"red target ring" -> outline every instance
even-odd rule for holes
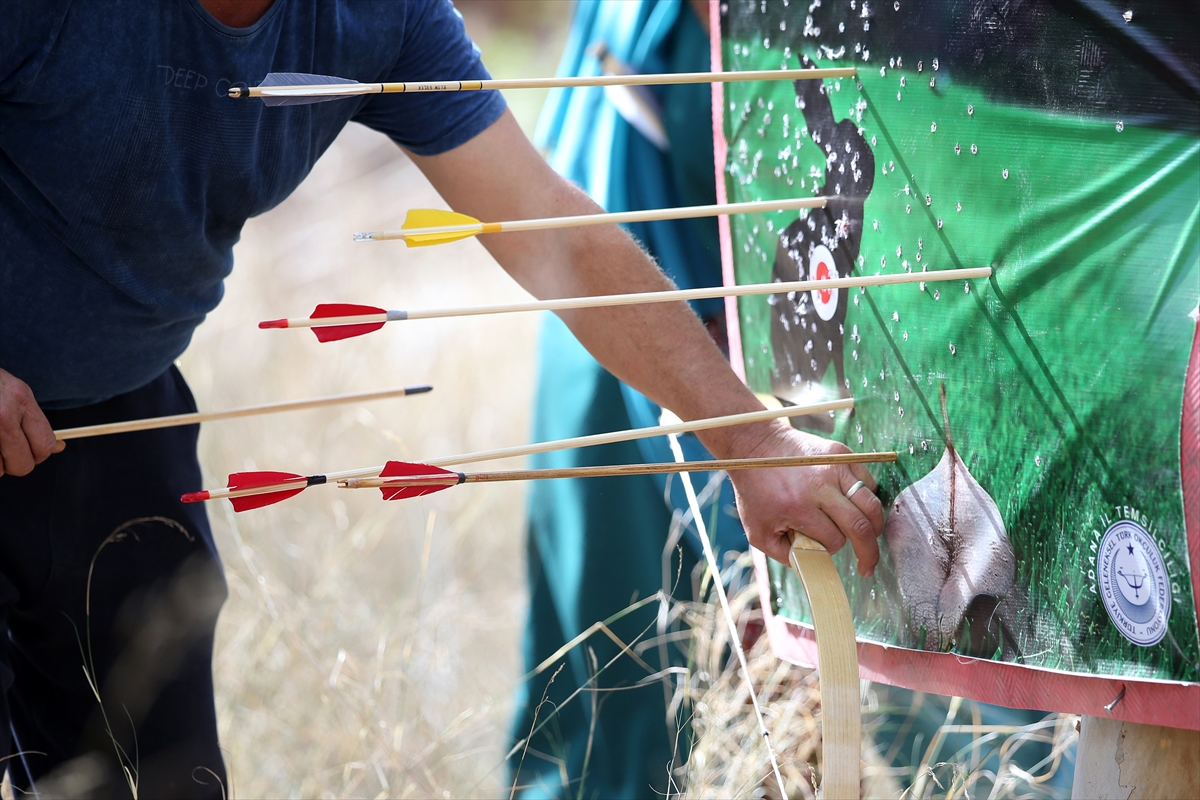
[[[810,254],[808,276],[810,280],[827,280],[837,277],[834,259],[829,249],[823,245],[816,245],[812,250]],[[839,289],[829,289],[811,290],[810,295],[815,309],[819,317],[826,322],[832,320],[837,310],[839,297]]]

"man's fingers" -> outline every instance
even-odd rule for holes
[[[37,463],[24,433],[19,426],[0,423],[0,457],[3,461],[5,474],[20,476],[28,474]]]
[[[776,531],[772,531],[761,541],[752,541],[751,543],[771,558],[784,564],[789,564],[789,554],[791,546],[790,535]]]
[[[868,518],[874,530],[875,537],[883,535],[884,521],[882,503],[875,494],[875,490],[865,485],[848,498],[850,502]]]
[[[52,454],[61,450],[59,445],[64,443],[58,442],[48,421],[39,409],[38,413],[27,413],[23,416],[21,428],[35,463],[40,463]]]
[[[878,526],[852,500],[842,496],[825,507],[825,511],[850,542],[857,557],[859,574],[865,577],[872,574],[879,558],[878,545],[876,540],[883,521],[879,518]],[[855,500],[866,490],[861,490],[855,494]]]
[[[865,485],[873,493],[877,491],[878,487],[877,481],[871,473],[866,464],[852,464],[848,467],[856,480],[861,480]]]
[[[879,484],[864,464],[816,467],[730,474],[738,490],[738,506],[752,544],[771,558],[787,563],[790,549],[789,529],[802,533],[833,553],[839,551],[849,539],[857,556],[859,571],[864,576],[872,574],[879,559],[878,537],[884,532],[883,508],[875,494]],[[776,445],[780,450],[812,454],[851,452],[845,445],[789,430],[780,433]],[[860,480],[861,485],[850,499],[845,494]]]
[[[824,513],[814,509],[811,513],[807,514],[803,524],[795,526],[794,530],[821,544],[831,554],[839,551],[845,544],[846,538],[837,524]]]
[[[44,414],[38,406],[28,385],[0,368],[0,466],[0,474],[25,475],[57,449],[54,432]]]
[[[66,447],[66,442],[61,440],[56,440],[56,443],[52,451],[53,454],[61,453]]]

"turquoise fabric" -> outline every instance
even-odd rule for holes
[[[586,190],[606,211],[617,211],[716,203],[711,116],[711,87],[707,84],[650,87],[663,107],[663,120],[672,148],[663,154],[624,121],[599,87],[554,90],[547,99],[536,134],[539,146],[550,152],[549,161],[556,170]],[[559,73],[570,75],[594,75],[600,73],[599,61],[585,53],[591,44],[603,41],[611,53],[640,72],[680,72],[709,70],[709,37],[687,5],[677,0],[640,0],[636,2],[602,2],[579,4]],[[680,288],[720,285],[722,278],[716,219],[708,218],[636,224],[627,227]],[[726,488],[715,543],[722,548],[745,549],[745,538],[732,505],[732,492]],[[622,384],[622,394],[634,426],[658,425],[660,408],[637,391]],[[540,382],[554,380],[553,367],[580,359],[595,363],[577,344],[571,352],[546,352],[544,344],[540,364]],[[639,442],[644,461],[673,461],[665,437]],[[723,300],[715,299],[692,303],[697,313],[704,319],[723,319]],[[673,507],[687,508],[679,481],[663,475],[653,478],[664,491],[670,486]],[[693,437],[683,437],[683,447],[689,460],[710,457]],[[558,408],[539,404],[534,426]],[[693,478],[699,487],[709,478],[701,473]],[[698,539],[689,541],[697,556],[701,555]],[[549,319],[546,326],[559,325],[557,319]]]
[[[679,479],[648,477],[549,481],[531,485],[528,554],[531,606],[523,656],[530,672],[589,626],[664,588],[681,600],[691,597],[691,573],[702,555],[696,531],[689,525],[678,544],[668,541],[673,513],[687,507]],[[668,723],[667,694],[660,679],[636,684],[664,667],[682,663],[685,655],[676,645],[639,651],[640,665],[600,633],[566,655],[547,669],[527,683],[519,700],[513,731],[514,743],[529,739],[512,759],[513,777],[522,797],[652,797],[667,790],[670,766],[687,760],[687,733],[678,719]],[[664,154],[623,120],[600,88],[555,91],[544,108],[538,138],[553,166],[610,211],[715,203],[709,86],[655,87],[672,150]],[[548,316],[542,332],[534,438],[544,440],[658,424],[660,408],[601,368],[556,317]],[[693,13],[678,0],[579,4],[559,74],[599,74],[599,62],[585,52],[596,41],[604,41],[613,55],[642,72],[708,70],[708,39]],[[681,288],[721,283],[715,220],[644,224],[630,229]],[[674,460],[664,438],[535,456],[534,467],[555,467]],[[727,486],[703,512],[721,549],[744,549],[745,539]],[[624,642],[655,637],[659,605],[652,603],[610,625]],[[710,458],[693,436],[681,440],[688,459]],[[695,306],[703,317],[723,314],[720,300]],[[589,690],[568,698],[597,671],[603,669]],[[698,490],[708,483],[707,473],[693,476]]]
[[[595,634],[524,685],[514,722],[513,742],[529,739],[529,752],[512,757],[513,776],[521,797],[648,797],[665,790],[673,748],[661,681],[630,689],[664,664],[656,647],[641,654],[651,669],[639,666],[602,633]],[[679,573],[686,588],[695,562],[688,549],[667,550],[667,564],[662,564],[671,514],[654,482],[635,478],[548,481],[531,492],[528,554],[530,613],[523,650],[527,672],[533,669],[598,620],[604,620],[654,592]],[[550,323],[544,332],[542,353],[553,352],[554,376],[539,386],[538,438],[570,436],[619,429],[630,424],[616,379],[578,355],[578,344],[564,326]],[[540,458],[537,466],[581,466],[639,461],[640,451],[634,443],[623,443]],[[659,604],[653,602],[609,626],[624,643],[653,634]],[[570,696],[609,662],[589,691]],[[666,662],[680,663],[676,650]]]

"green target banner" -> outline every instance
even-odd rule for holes
[[[732,350],[752,388],[792,403],[853,396],[852,416],[803,418],[796,424],[860,450],[897,450],[900,462],[877,472],[887,515],[883,562],[871,580],[854,575],[848,550],[837,557],[855,615],[864,675],[893,683],[1011,705],[1098,714],[1120,694],[1112,713],[1129,720],[1200,729],[1200,656],[1196,604],[1200,554],[1200,347],[1196,339],[1200,276],[1200,63],[1196,9],[1186,4],[1151,2],[1129,17],[1101,2],[962,3],[731,0],[721,3],[718,51],[724,70],[856,66],[857,79],[724,85],[719,92],[718,157],[729,202],[816,195],[830,198],[824,209],[731,218],[725,239],[727,279],[748,283],[992,266],[993,278],[739,299]],[[779,564],[764,565],[775,649],[793,660],[808,661],[807,607],[798,580]]]

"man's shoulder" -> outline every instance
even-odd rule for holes
[[[405,45],[413,46],[413,37],[433,40],[454,35],[456,27],[462,26],[462,16],[450,0],[358,0],[333,4],[324,3],[319,0],[302,0],[310,9],[309,15],[318,25],[318,35],[324,35],[329,31],[336,30],[340,41],[354,40],[358,42],[383,44],[398,54]],[[323,24],[336,23],[336,27],[324,28]],[[292,22],[302,22],[294,14]]]
[[[459,80],[482,80],[490,78],[478,49],[467,34],[463,18],[448,0],[421,0],[405,4],[402,34],[385,43],[377,39],[359,49],[363,52],[374,52],[376,64],[392,58],[386,72],[376,77],[354,76],[363,81],[413,82]],[[487,128],[503,113],[506,104],[498,91],[478,92],[425,92],[374,96],[366,100],[353,119],[388,135],[404,148],[419,155],[434,155],[457,147]],[[379,47],[387,47],[386,56]]]

